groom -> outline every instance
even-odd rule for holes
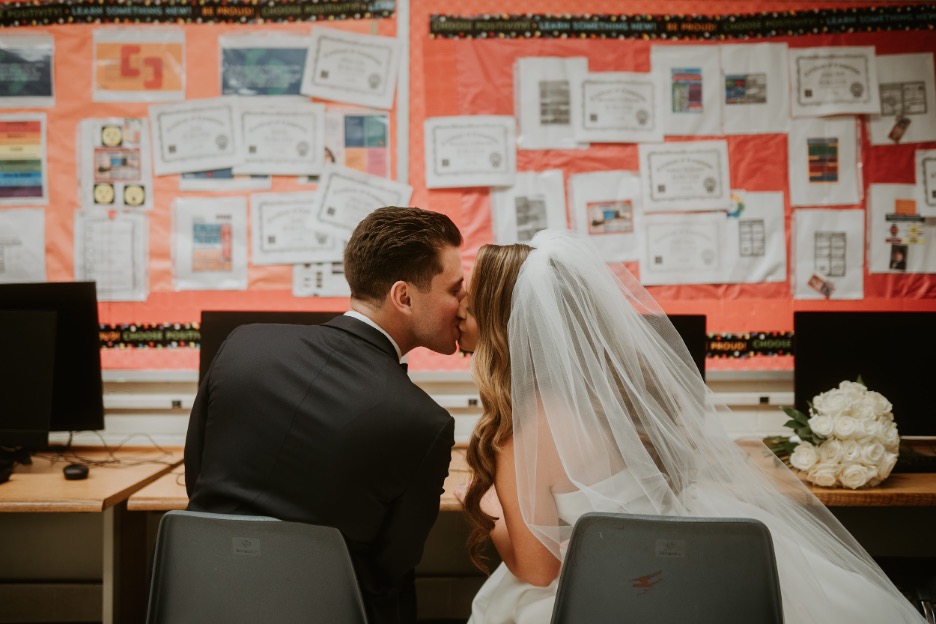
[[[184,454],[189,510],[262,516],[337,527],[346,539],[371,624],[411,623],[416,621],[414,574],[427,535],[436,518],[454,441],[454,419],[408,378],[400,359],[411,349],[422,346],[443,354],[455,353],[458,330],[458,309],[465,292],[460,254],[461,234],[448,216],[416,208],[384,207],[373,212],[356,227],[345,250],[345,273],[351,289],[351,310],[320,326],[264,325],[241,326],[223,343],[199,388],[191,414]]]

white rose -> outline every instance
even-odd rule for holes
[[[833,487],[836,483],[836,464],[823,462],[812,467],[807,473],[807,480],[821,487]]]
[[[849,381],[842,381],[839,385],[838,389],[853,399],[856,399],[865,396],[869,390],[861,383]]]
[[[809,419],[808,422],[811,430],[816,434],[822,437],[828,437],[832,434],[834,421],[831,417],[824,415],[816,415]]]
[[[838,477],[844,487],[855,489],[865,485],[868,481],[875,473],[873,469],[868,468],[861,464],[853,463],[846,464],[839,470]]]
[[[818,460],[818,453],[815,446],[808,442],[802,442],[796,446],[790,457],[790,462],[793,467],[799,470],[808,471]]]
[[[876,413],[874,405],[869,400],[861,400],[861,401],[854,403],[851,408],[851,415],[859,420],[872,420],[876,418]]]
[[[860,458],[863,463],[868,465],[877,466],[882,459],[886,451],[884,447],[880,442],[875,441],[864,445],[861,449]]]
[[[834,419],[833,432],[835,437],[845,440],[854,437],[858,428],[858,421],[854,418],[850,416],[840,416]]]
[[[836,417],[846,414],[851,404],[851,399],[844,393],[834,390],[817,395],[813,400],[811,414],[824,415],[832,417]]]
[[[860,420],[859,423],[857,435],[857,439],[862,442],[876,441],[880,437],[883,430],[884,423],[876,418],[872,418],[870,419]]]
[[[844,462],[850,463],[858,461],[862,454],[861,446],[854,440],[844,440],[841,444],[841,460]]]
[[[885,446],[889,450],[895,451],[899,446],[899,441],[900,441],[896,423],[890,422],[884,425],[879,439]]]
[[[821,462],[836,463],[841,460],[842,450],[842,443],[836,439],[830,439],[823,442],[819,447],[819,459]]]
[[[886,452],[877,465],[877,472],[882,480],[887,478],[895,466],[898,456],[896,453]]]
[[[876,414],[881,416],[892,411],[892,405],[884,396],[877,392],[869,391],[868,393],[868,397],[875,410]]]

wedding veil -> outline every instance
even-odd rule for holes
[[[514,288],[508,332],[511,357],[513,432],[520,503],[526,524],[560,560],[572,532],[571,520],[561,517],[556,501],[562,492],[576,492],[587,500],[587,510],[683,516],[755,517],[767,523],[774,539],[781,576],[797,575],[803,586],[821,593],[828,562],[866,579],[895,599],[896,609],[905,611],[906,621],[919,621],[919,616],[860,545],[804,485],[757,440],[742,447],[725,432],[721,419],[728,411],[706,386],[680,337],[658,304],[623,266],[609,267],[586,239],[572,233],[546,230],[535,236]],[[781,546],[789,541],[794,547],[780,557]],[[796,621],[823,621],[810,615]]]

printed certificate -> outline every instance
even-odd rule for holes
[[[412,187],[389,179],[368,175],[352,169],[335,165],[326,165],[318,190],[315,194],[314,207],[316,218],[325,229],[341,240],[347,240],[358,223],[373,210],[383,206],[408,206],[412,191]]]
[[[153,207],[152,173],[148,123],[145,118],[105,118],[81,120],[79,128],[80,135],[81,201],[83,207],[100,207],[120,209],[148,210]]]
[[[730,208],[730,192],[727,147],[726,141],[692,141],[658,144],[639,144],[639,151],[644,194],[643,198],[645,211],[676,209],[697,211]]]
[[[646,215],[643,229],[644,235],[643,256],[640,263],[640,280],[642,284],[653,285],[699,283],[717,283],[721,281],[724,268],[723,258],[725,218],[724,214],[719,212]]]
[[[662,90],[657,75],[652,73],[618,72],[593,72],[574,77],[570,80],[572,95],[571,104],[574,135],[578,142],[659,142],[663,140],[662,111]]]
[[[841,114],[866,113],[872,114],[880,112],[880,103],[874,46],[838,46],[821,48],[790,48],[789,53],[792,88],[792,117],[808,117]]]
[[[242,163],[234,167],[234,174],[318,175],[324,165],[325,151],[325,105],[312,103],[305,98],[273,97],[259,97],[241,98],[238,108],[243,148]]]
[[[54,37],[50,35],[5,35],[0,40],[0,107],[51,107],[55,105],[54,88]]]
[[[245,199],[241,197],[222,198],[191,198],[177,199],[173,205],[172,246],[172,260],[175,290],[247,290],[247,207]]]
[[[253,265],[298,264],[325,261],[341,261],[343,253],[343,245],[317,217],[314,204],[317,193],[301,193],[266,193],[250,195],[250,206],[252,261]]]
[[[513,184],[516,170],[515,135],[515,119],[511,116],[454,116],[425,119],[425,143],[427,188],[450,188],[484,186],[509,186]]]
[[[400,41],[394,37],[358,34],[331,29],[314,27],[309,45],[302,83],[301,93],[313,97],[388,110],[392,108],[401,51]]]
[[[157,176],[162,175],[230,168],[239,164],[241,139],[237,111],[237,98],[222,97],[182,102],[184,103],[152,105],[148,109],[153,134],[154,172]]]

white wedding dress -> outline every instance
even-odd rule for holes
[[[906,605],[895,604],[893,597],[860,575],[843,569],[799,545],[794,534],[790,536],[786,523],[753,506],[729,497],[718,487],[693,486],[683,498],[683,505],[693,516],[746,517],[759,519],[770,528],[779,572],[785,624],[895,624],[899,622],[920,622],[919,616],[906,619],[895,619]],[[483,585],[474,599],[469,624],[550,624],[558,579],[543,588],[519,581],[502,562]],[[594,488],[615,493],[616,497],[625,496],[627,513],[650,514],[657,513],[643,496],[642,491],[626,470]],[[593,507],[581,492],[554,494],[557,510],[561,519],[570,525]]]

